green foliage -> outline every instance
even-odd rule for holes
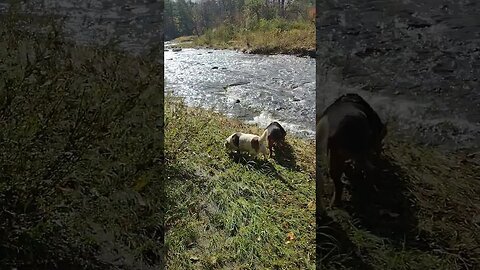
[[[262,19],[262,15],[266,8],[265,3],[265,1],[261,0],[247,0],[247,1],[244,8],[245,20],[245,24],[247,28],[251,29]]]
[[[308,27],[308,22],[302,21],[289,21],[284,19],[278,18],[273,18],[275,19],[268,20],[264,19],[260,19],[257,24],[252,26],[253,31],[254,30],[265,31],[265,32],[270,31],[286,31],[296,29],[304,29]]]
[[[307,19],[307,9],[314,6],[314,2],[308,0],[292,1],[274,1],[252,0],[233,0],[221,1],[205,0],[193,2],[167,0],[165,3],[165,34],[167,40],[182,36],[197,35],[206,34],[206,31],[224,26],[233,25],[237,28],[242,28],[253,29],[266,22],[276,21],[280,22],[286,20],[281,26],[293,21]]]
[[[209,44],[213,42],[213,41],[217,43],[227,45],[231,40],[235,38],[237,34],[237,30],[236,29],[233,25],[227,24],[229,25],[223,25],[217,28],[207,30],[202,36],[198,38],[195,42],[197,42],[205,44]]]

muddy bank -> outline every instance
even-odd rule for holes
[[[318,3],[317,34],[318,49],[317,54],[317,111],[322,111],[327,103],[340,93],[348,91],[359,92],[372,102],[385,119],[389,119],[403,135],[413,138],[419,142],[446,147],[452,149],[478,147],[480,143],[480,92],[478,80],[480,76],[480,4],[474,1],[423,1],[419,3],[412,1],[379,1],[371,2],[341,1]]]
[[[237,46],[215,45],[215,44],[203,46],[199,46],[195,44],[193,38],[185,37],[181,37],[181,38],[170,41],[176,43],[176,47],[181,48],[204,49],[216,49],[214,50],[222,49],[233,50],[242,52],[248,54],[273,55],[281,54],[294,56],[301,57],[308,57],[315,58],[316,54],[315,49],[309,48],[283,48],[279,47],[259,46],[254,46],[250,47],[244,46]]]
[[[282,54],[291,55],[301,57],[306,57],[306,56],[310,57],[315,58],[315,50],[313,50],[305,48],[299,48],[283,50],[278,48],[270,48],[260,47],[258,48],[254,48],[250,49],[246,48],[241,49],[242,52],[252,54],[266,54],[264,55]]]

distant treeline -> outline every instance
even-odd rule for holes
[[[312,20],[315,15],[315,0],[200,0],[195,2],[182,0],[165,0],[165,38],[168,40],[181,36],[196,35],[202,35],[207,29],[211,29],[223,25],[234,25],[243,29],[252,29],[258,26],[260,22],[275,20],[286,20],[290,21],[301,20]]]

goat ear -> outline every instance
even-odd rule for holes
[[[233,141],[234,146],[238,148],[239,147],[239,143],[240,135],[238,132],[234,134],[232,138],[232,143]]]

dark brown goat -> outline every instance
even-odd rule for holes
[[[317,124],[316,138],[321,150],[320,155],[321,159],[329,156],[329,173],[334,183],[335,189],[330,206],[338,205],[341,201],[343,190],[343,184],[341,180],[341,176],[345,171],[347,160],[352,160],[358,165],[367,171],[371,171],[375,168],[369,160],[371,154],[380,152],[382,148],[382,141],[385,136],[387,131],[386,126],[380,119],[378,115],[366,101],[362,97],[357,94],[350,93],[341,96],[334,101],[330,106],[325,109]]]

